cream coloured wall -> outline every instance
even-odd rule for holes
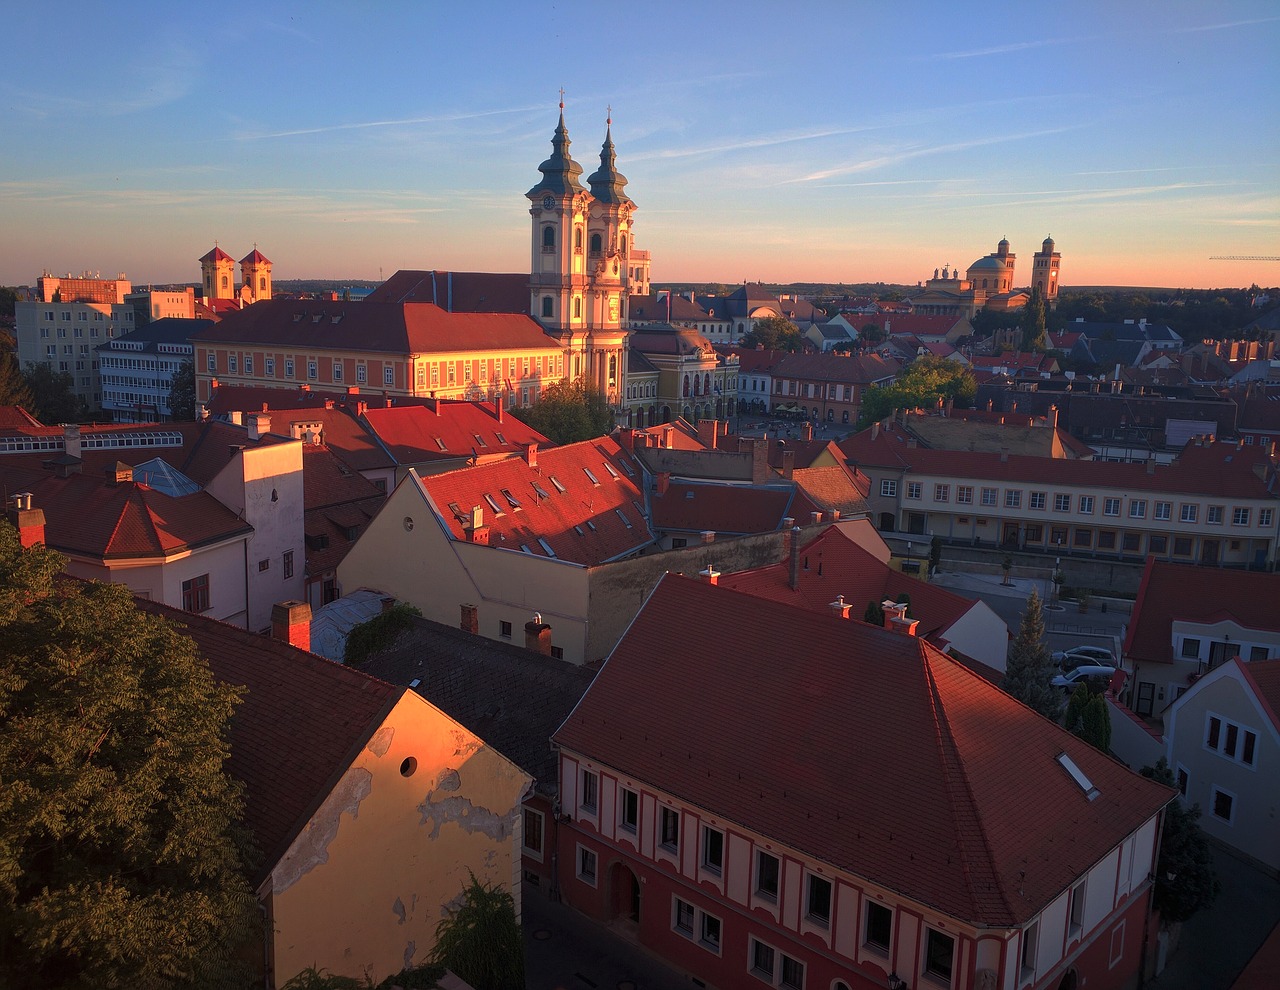
[[[273,969],[277,986],[309,966],[377,982],[407,966],[423,963],[435,944],[435,931],[448,906],[456,906],[472,872],[479,881],[498,885],[513,893],[519,918],[520,887],[514,881],[518,865],[520,799],[532,780],[477,737],[414,693],[407,690],[270,874],[259,894],[269,901],[274,930]]]

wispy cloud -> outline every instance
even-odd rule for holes
[[[728,141],[719,144],[680,148],[669,148],[627,155],[628,162],[655,160],[669,160],[723,154],[736,151],[753,150],[858,133],[876,129],[871,125],[861,127],[817,129],[803,132],[787,133]]]
[[[1069,44],[1088,39],[1072,37],[1016,42],[977,49],[927,54],[916,57],[916,61],[932,61],[976,58],[1007,54],[1039,48]]]
[[[106,73],[99,76],[89,97],[62,95],[49,91],[7,87],[14,108],[37,118],[87,115],[117,117],[156,109],[179,101],[191,91],[198,61],[195,52],[181,42],[166,40],[165,45],[156,45],[157,54],[141,61],[127,72]]]
[[[1172,29],[1171,33],[1190,33],[1214,31],[1272,23],[1280,21],[1280,16],[1227,22]]]
[[[355,122],[271,132],[245,132],[235,135],[237,140],[246,141],[273,139],[366,129],[427,124],[436,124],[532,112],[545,108],[538,106],[520,107],[406,118]]]
[[[1113,175],[1125,174],[1178,171],[1194,171],[1210,169],[1221,169],[1234,166],[1222,165],[1207,165],[1157,166],[1149,166],[1137,168],[1106,170],[1078,171],[1069,174],[1080,176]]]

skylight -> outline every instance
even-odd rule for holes
[[[499,490],[500,492],[510,506],[514,509],[520,509],[521,505],[519,501],[514,497],[509,489],[505,488]]]
[[[496,515],[503,515],[504,513],[495,498],[490,493],[484,493],[483,497],[487,503]]]
[[[632,529],[632,524],[622,509],[615,509],[614,511],[628,529]]]
[[[606,461],[604,462],[604,466],[613,479],[620,480],[620,476],[610,463]]]
[[[439,450],[443,451],[447,450],[446,444],[443,439],[437,436],[438,437],[434,437],[435,442]]]
[[[476,442],[479,447],[487,447],[487,443],[480,433],[474,433],[473,436]]]
[[[584,467],[583,470],[586,475],[593,485],[599,486],[599,482],[597,478],[590,469]]]
[[[1063,752],[1056,757],[1057,762],[1064,768],[1090,801],[1094,800],[1100,793],[1085,773],[1078,766],[1067,753]]]
[[[495,431],[495,435],[498,441],[502,445],[507,445],[508,442],[502,432]]]
[[[544,538],[539,537],[537,541],[539,545],[549,557],[557,557],[554,551]]]
[[[534,482],[532,486],[538,497],[545,499],[550,497],[549,493],[538,483]]]
[[[554,476],[549,476],[551,482],[558,492],[562,494],[566,492],[565,486]]]

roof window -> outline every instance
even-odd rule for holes
[[[443,439],[437,436],[434,439],[438,449],[442,451],[446,451],[447,449],[446,445]]]
[[[576,533],[579,537],[585,536],[585,532],[583,528],[579,525],[575,524],[573,528]]]
[[[606,461],[604,463],[604,467],[614,480],[620,480],[620,476],[610,463]]]
[[[597,478],[589,468],[584,467],[583,470],[586,475],[593,485],[598,486],[600,484]]]
[[[544,538],[539,537],[537,541],[539,545],[544,551],[548,557],[556,558],[556,555],[554,551]]]
[[[487,447],[487,443],[484,439],[480,433],[474,433],[473,436],[476,442],[479,447]]]
[[[519,510],[521,507],[521,503],[514,497],[509,489],[505,488],[500,489],[500,493],[510,506],[514,509]]]
[[[1055,759],[1068,773],[1076,784],[1081,788],[1088,800],[1092,801],[1099,796],[1100,792],[1083,771],[1078,766],[1067,753],[1062,752]]]
[[[500,516],[505,514],[496,500],[490,493],[483,493],[483,497],[488,505],[496,515]]]
[[[597,529],[595,523],[591,520],[587,520],[586,523],[587,527],[594,533]]]
[[[617,515],[623,522],[627,529],[632,529],[632,524],[622,509],[619,508],[614,510]]]
[[[500,445],[507,445],[508,442],[502,432],[495,432],[495,435]]]
[[[545,499],[550,497],[549,493],[539,484],[533,481],[532,486],[536,494],[540,498]]]
[[[554,476],[549,476],[552,484],[560,494],[566,493],[566,487]]]

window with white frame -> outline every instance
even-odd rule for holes
[[[217,368],[216,361],[216,355],[211,352],[207,356],[207,368],[209,372],[216,372]]]
[[[340,361],[334,361],[332,371],[332,380],[336,383],[340,383],[343,379],[343,363]]]
[[[1235,795],[1216,786],[1212,786],[1211,793],[1210,811],[1213,817],[1226,824],[1233,824],[1234,818],[1234,805]]]
[[[285,377],[289,379],[293,378],[295,374],[295,363],[293,359],[285,359]]]
[[[394,385],[394,366],[390,364],[384,365],[384,384],[389,385]]]
[[[1154,508],[1154,519],[1158,521],[1169,521],[1171,518],[1171,503],[1166,501],[1156,501]]]
[[[807,874],[806,916],[811,922],[825,927],[829,924],[831,915],[832,886],[830,881],[823,877],[813,874]]]
[[[1093,514],[1094,510],[1094,496],[1081,495],[1079,498],[1079,506],[1078,511],[1082,514]]]
[[[238,372],[238,356],[234,354],[228,355],[228,372],[234,374]]]
[[[771,986],[791,990],[803,990],[805,974],[804,964],[756,938],[752,937],[750,941],[749,965],[751,974]]]
[[[863,926],[863,941],[866,946],[887,954],[890,949],[892,936],[893,914],[890,908],[874,901],[867,900]]]
[[[1059,512],[1069,512],[1071,507],[1071,495],[1067,494],[1055,493],[1054,498],[1054,511]]]
[[[620,788],[619,828],[632,833],[637,832],[638,822],[638,793],[628,788]]]
[[[1237,507],[1233,509],[1232,522],[1232,526],[1248,526],[1250,523],[1251,510],[1249,508]]]
[[[720,919],[704,912],[700,912],[701,916],[700,933],[700,942],[706,948],[714,952],[718,953],[720,949],[722,936],[722,923]]]
[[[1206,523],[1213,525],[1221,525],[1223,521],[1224,511],[1223,506],[1214,506],[1212,505],[1207,508]]]
[[[950,485],[939,483],[935,484],[934,497],[934,502],[948,502],[950,494]]]
[[[981,505],[986,506],[995,506],[997,503],[998,492],[996,488],[983,487],[981,491]]]
[[[522,848],[524,852],[539,858],[543,855],[544,835],[544,817],[542,813],[526,807],[523,812]]]
[[[1207,713],[1206,721],[1205,747],[1228,759],[1251,767],[1255,765],[1257,745],[1257,735],[1255,731],[1213,713]]]
[[[1264,527],[1271,527],[1273,520],[1273,509],[1269,508],[1261,508],[1259,511],[1259,526]]]
[[[953,974],[955,946],[954,938],[933,928],[926,928],[924,971],[928,976],[950,983]]]
[[[1022,933],[1021,964],[1021,982],[1031,982],[1035,977],[1039,934],[1038,927],[1038,920],[1027,926]]]
[[[1043,492],[1038,492],[1032,491],[1029,496],[1029,500],[1028,507],[1033,510],[1041,510],[1045,509],[1047,500],[1047,493]]]
[[[679,845],[680,819],[678,810],[668,807],[662,807],[660,813],[660,841],[662,845],[670,850],[677,850]]]
[[[1130,499],[1129,514],[1130,518],[1138,519],[1145,518],[1147,506],[1146,500],[1138,499]]]
[[[756,867],[755,890],[757,895],[767,899],[776,901],[779,888],[780,862],[778,858],[762,850],[757,850],[756,857]]]
[[[1005,501],[1004,503],[1006,508],[1019,508],[1021,505],[1022,491],[1015,489],[1010,489],[1005,491]]]
[[[723,867],[724,843],[724,832],[708,826],[704,826],[702,832],[702,867],[713,874],[719,875]]]
[[[1198,638],[1184,637],[1181,642],[1180,653],[1181,658],[1188,659],[1199,659],[1201,644],[1201,640]]]
[[[918,482],[907,482],[906,499],[917,500],[922,499],[922,483]]]
[[[1120,516],[1121,502],[1119,498],[1109,497],[1104,499],[1104,516]]]
[[[316,380],[318,377],[318,366],[317,362],[313,360],[309,360],[307,363],[307,376],[309,380]]]
[[[1198,518],[1198,504],[1182,504],[1180,510],[1180,521],[1184,523],[1195,523]]]
[[[1085,881],[1081,880],[1070,888],[1069,903],[1069,937],[1077,937],[1082,933],[1086,892]]]
[[[673,929],[692,939],[695,930],[696,918],[696,911],[693,905],[676,896],[673,900]]]
[[[581,792],[580,807],[584,810],[594,814],[597,810],[598,794],[598,775],[591,771],[584,769],[581,772]]]
[[[583,882],[591,886],[595,886],[597,881],[597,854],[592,850],[580,844],[577,848],[577,876]]]
[[[275,358],[264,358],[264,369],[266,377],[275,377]]]
[[[956,502],[962,504],[973,504],[973,486],[959,485],[956,491]]]
[[[881,497],[897,497],[897,481],[886,479],[881,481]]]

